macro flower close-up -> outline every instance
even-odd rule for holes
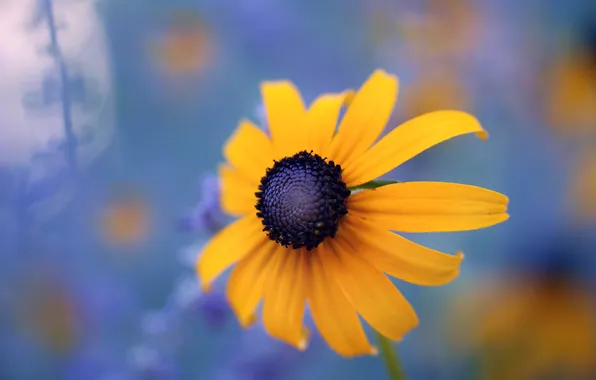
[[[211,239],[197,261],[197,272],[203,287],[207,288],[227,268],[237,263],[229,276],[227,288],[228,299],[242,326],[249,326],[262,299],[262,315],[267,333],[300,349],[307,347],[309,334],[303,325],[303,315],[307,302],[319,332],[338,354],[348,357],[376,353],[361,325],[359,315],[384,337],[398,341],[419,323],[415,311],[386,275],[418,285],[434,286],[448,283],[458,275],[463,253],[447,254],[417,244],[393,232],[440,232],[473,230],[487,227],[506,221],[508,198],[500,193],[474,186],[439,182],[379,182],[375,180],[432,146],[456,136],[473,133],[484,139],[488,136],[474,116],[458,111],[437,111],[417,117],[397,127],[377,141],[390,117],[398,94],[398,78],[378,69],[366,81],[357,92],[329,93],[319,97],[307,108],[295,86],[289,81],[263,82],[261,88],[269,134],[245,119],[223,148],[226,162],[219,170],[222,187],[221,205],[226,212],[239,218]],[[339,114],[345,105],[347,109],[338,124]]]
[[[228,0],[0,0],[0,114],[0,284],[0,380],[453,380],[571,380],[596,379],[596,8],[593,0],[534,2],[478,0],[330,0],[326,1]]]

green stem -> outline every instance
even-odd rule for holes
[[[391,180],[373,180],[371,181],[348,189],[352,192],[356,192],[364,190],[373,190],[379,187],[380,187],[392,184],[399,183],[399,181]]]
[[[389,379],[394,380],[406,380],[403,372],[401,366],[396,350],[393,343],[379,333],[375,332],[380,352],[388,372]]]

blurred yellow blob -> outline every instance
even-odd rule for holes
[[[499,286],[477,288],[473,294],[466,294],[461,298],[462,302],[456,309],[454,336],[458,343],[473,349],[480,353],[482,360],[482,379],[507,379],[524,380],[550,378],[554,375],[561,376],[556,378],[577,380],[590,378],[596,368],[596,314],[592,299],[588,293],[581,288],[568,282],[556,281],[529,281],[515,280]]]
[[[120,196],[110,201],[103,212],[100,220],[102,233],[106,242],[112,245],[123,246],[132,246],[137,245],[143,242],[149,234],[150,226],[150,211],[147,203],[143,200],[133,196]]]
[[[393,19],[380,9],[378,10],[374,10],[371,15],[370,26],[369,30],[371,39],[373,44],[378,44],[382,43],[385,38],[393,32]]]
[[[63,354],[72,350],[76,344],[80,329],[80,316],[73,298],[65,288],[52,279],[41,276],[35,279],[25,286],[17,309],[16,322],[19,329],[25,333],[30,335],[46,349],[59,354]]]
[[[546,80],[547,86],[545,90],[546,98],[545,110],[548,121],[562,137],[579,137],[589,134],[596,134],[596,64],[582,54],[575,54],[566,57],[555,63],[551,69],[547,71],[547,76]]]
[[[195,12],[181,12],[175,12],[164,34],[157,38],[153,46],[156,57],[161,68],[165,74],[177,76],[181,76],[194,75],[200,73],[209,65],[211,57],[211,47],[208,33],[206,27]]]
[[[425,37],[426,43],[423,47],[423,55],[433,55],[438,54],[459,56],[469,54],[478,47],[481,34],[481,14],[478,8],[474,7],[475,2],[467,0],[428,0],[425,15],[427,22],[425,26]]]
[[[450,58],[461,58],[478,47],[481,34],[482,16],[479,10],[475,8],[473,2],[466,0],[433,0],[427,1],[423,10],[400,10],[380,8],[372,13],[371,28],[373,43],[378,44],[395,38],[404,39],[411,53],[411,58],[423,61]]]
[[[584,149],[583,153],[580,157],[574,176],[570,193],[572,198],[573,214],[578,221],[583,222],[596,221],[596,145],[592,144]]]
[[[404,101],[405,112],[408,118],[412,118],[430,112],[445,109],[457,109],[466,110],[470,108],[470,98],[466,90],[462,81],[459,81],[457,75],[452,75],[446,71],[433,70],[422,76],[417,78],[415,82],[404,90],[407,92],[407,97]]]

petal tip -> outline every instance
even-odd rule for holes
[[[373,71],[372,75],[388,75],[387,71],[386,70],[381,68],[378,68]]]
[[[306,328],[303,326],[299,340],[296,342],[295,347],[300,351],[304,351],[308,348],[310,341],[310,331]]]
[[[197,276],[201,290],[206,293],[209,293],[212,289],[211,283],[213,279],[209,277],[205,269],[204,261],[200,258],[196,260],[195,268],[195,272]]]
[[[391,73],[386,70],[381,68],[378,68],[374,70],[371,76],[380,75],[396,78],[397,78],[397,76]]]
[[[204,293],[211,293],[213,289],[212,290],[212,286],[210,282],[202,281],[201,282],[201,291]]]
[[[256,128],[256,127],[251,121],[244,117],[239,120],[236,130],[236,133],[242,129],[245,129]]]
[[[370,348],[369,355],[373,356],[377,356],[379,355],[379,351],[377,347],[375,346],[371,346]]]
[[[277,85],[283,82],[283,80],[262,80],[259,85],[262,89],[266,87]]]
[[[300,351],[304,351],[308,348],[308,344],[309,342],[307,338],[305,337],[304,337],[296,344],[296,348]]]
[[[485,141],[488,139],[489,135],[487,131],[483,130],[476,132],[476,135],[480,140]]]
[[[352,103],[356,94],[357,93],[353,90],[347,90],[342,93],[342,94],[344,98],[343,101],[342,106],[345,107],[349,107]]]
[[[243,316],[245,317],[239,316],[238,319],[240,324],[243,329],[247,329],[251,327],[255,324],[257,320],[257,315],[254,313],[252,313],[248,316]]]
[[[399,86],[399,80],[397,76],[386,71],[387,70],[381,69],[376,69],[370,76],[367,82],[371,80],[389,82],[390,80],[391,84],[391,85],[395,87],[395,91],[397,91],[397,87]]]
[[[285,87],[297,91],[297,88],[293,82],[289,80],[285,79],[280,79],[278,80],[269,80],[261,81],[260,84],[260,88],[262,92],[264,92],[271,89],[281,88]]]

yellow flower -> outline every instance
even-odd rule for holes
[[[185,11],[174,15],[173,20],[169,28],[163,36],[153,43],[155,57],[161,65],[166,74],[176,75],[192,75],[201,72],[208,67],[212,56],[212,49],[206,25],[200,21],[200,17],[193,12]]]
[[[540,281],[526,279],[522,281],[509,281],[509,285],[485,290],[480,294],[465,294],[462,298],[462,302],[477,310],[468,310],[457,317],[457,324],[465,323],[465,330],[460,330],[456,340],[461,341],[468,331],[472,332],[472,343],[483,351],[484,366],[482,379],[538,379],[556,373],[563,378],[581,379],[595,370],[596,344],[596,310],[589,294],[577,285],[567,281]],[[472,298],[479,302],[473,303]]]
[[[129,195],[111,200],[102,211],[100,228],[103,236],[106,242],[111,245],[127,246],[132,247],[141,243],[148,237],[150,230],[150,221],[151,217],[149,207],[145,201]]]
[[[24,286],[23,292],[17,306],[15,318],[18,328],[29,334],[46,348],[56,353],[65,354],[75,349],[78,342],[81,316],[73,297],[61,284],[46,275],[39,274]]]
[[[546,116],[556,132],[560,133],[562,137],[571,137],[580,138],[596,132],[596,73],[593,62],[582,54],[576,53],[559,60],[547,73],[548,77],[544,80],[547,86],[544,92],[546,96],[545,108]]]
[[[405,111],[407,115],[416,116],[432,111],[448,108],[466,109],[470,103],[469,97],[462,80],[458,78],[458,73],[454,70],[444,70],[444,68],[440,70],[434,69],[426,73],[415,81],[408,90],[408,98],[406,101]]]
[[[223,150],[228,163],[221,166],[222,204],[225,211],[241,218],[217,234],[207,245],[197,263],[197,272],[205,289],[227,268],[237,263],[230,275],[227,292],[232,307],[243,327],[249,325],[260,302],[264,298],[263,314],[264,324],[269,334],[301,349],[306,348],[308,335],[302,321],[307,301],[318,330],[332,348],[345,357],[375,353],[364,332],[359,315],[380,333],[390,339],[399,340],[419,323],[414,310],[385,274],[419,285],[442,285],[457,277],[463,254],[449,255],[416,244],[392,232],[431,232],[472,230],[490,226],[507,220],[507,198],[499,193],[476,187],[449,183],[419,182],[389,184],[372,190],[354,191],[354,187],[368,183],[432,146],[458,135],[476,133],[485,138],[486,134],[473,116],[457,111],[434,112],[410,120],[392,131],[375,144],[392,112],[398,91],[398,78],[380,70],[374,72],[357,93],[323,94],[306,109],[297,89],[289,81],[265,82],[261,87],[271,138],[247,120],[242,122]],[[348,99],[351,103],[336,132],[340,110]]]
[[[584,150],[580,156],[571,184],[570,194],[572,198],[572,212],[578,222],[588,222],[596,220],[596,147],[588,145]]]
[[[380,45],[393,42],[397,39],[404,43],[410,54],[409,58],[424,64],[440,61],[442,65],[455,60],[465,59],[479,47],[483,32],[482,25],[487,24],[483,20],[484,16],[472,1],[452,0],[434,0],[425,2],[424,6],[415,10],[399,7],[396,12],[395,5],[391,3],[391,7],[379,7],[373,10],[370,22],[373,44]]]

